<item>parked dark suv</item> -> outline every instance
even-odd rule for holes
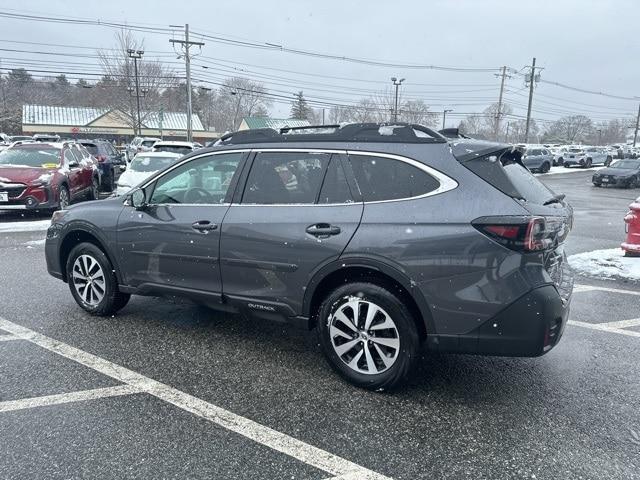
[[[97,159],[99,168],[101,175],[101,186],[103,190],[110,192],[116,189],[116,184],[117,166],[125,163],[123,154],[117,151],[110,142],[103,140],[79,140],[76,142],[83,146]]]
[[[152,177],[125,196],[77,206],[55,215],[47,234],[46,255],[49,273],[69,283],[71,293],[80,306],[92,314],[109,315],[124,307],[131,295],[182,295],[209,306],[257,318],[277,320],[316,328],[324,353],[334,369],[353,384],[374,389],[395,387],[407,376],[423,342],[433,351],[534,357],[548,352],[559,340],[566,323],[573,280],[562,247],[573,223],[571,207],[536,179],[521,163],[520,153],[508,145],[465,139],[450,141],[430,129],[416,125],[354,124],[311,129],[255,130],[226,135],[216,146],[196,151]]]

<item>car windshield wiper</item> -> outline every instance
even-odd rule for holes
[[[561,203],[561,201],[567,196],[564,194],[558,194],[556,195],[555,195],[551,198],[543,203],[544,206],[549,205],[555,203]]]

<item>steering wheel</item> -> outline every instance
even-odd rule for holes
[[[191,187],[185,194],[183,202],[187,204],[192,203],[198,204],[199,203],[216,203],[214,198],[206,189],[199,187]]]

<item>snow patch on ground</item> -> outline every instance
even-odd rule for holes
[[[572,255],[568,259],[570,266],[579,274],[591,277],[610,279],[623,279],[636,281],[640,281],[640,257],[625,257],[623,249],[618,248],[614,249],[598,250]]]
[[[39,239],[41,240],[36,240],[25,242],[24,245],[29,246],[37,246],[44,245],[46,241],[46,239]]]
[[[568,173],[575,173],[589,171],[595,171],[600,170],[607,167],[601,166],[585,169],[577,167],[572,167],[568,168],[559,166],[554,166],[556,167],[551,167],[550,171],[545,174],[535,174],[538,175],[548,175]]]
[[[14,222],[0,222],[0,232],[4,233],[13,232],[25,232],[46,231],[51,224],[51,220],[49,219],[47,220],[36,221]]]

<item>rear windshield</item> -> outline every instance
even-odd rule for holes
[[[98,148],[95,144],[91,144],[83,143],[81,144],[92,154],[90,155],[97,156],[98,154]]]
[[[52,148],[44,148],[40,149],[36,148],[23,149],[17,148],[11,148],[0,153],[0,165],[24,166],[31,167],[54,167],[58,165],[60,161],[60,150]]]
[[[629,160],[623,160],[616,162],[611,165],[612,168],[627,169],[636,169],[640,167],[640,163],[639,161]]]
[[[462,162],[462,164],[491,185],[511,197],[533,203],[541,204],[553,197],[554,193],[542,183],[525,167],[521,164],[517,157],[518,152],[506,152],[499,157],[494,154],[479,157]]]
[[[173,164],[178,159],[175,157],[153,156],[143,156],[137,155],[132,161],[129,167],[130,171],[141,172],[154,172],[165,168]]]
[[[191,152],[194,150],[190,147],[186,146],[179,146],[163,145],[154,147],[154,150],[158,152],[167,152],[181,154],[183,155]]]

